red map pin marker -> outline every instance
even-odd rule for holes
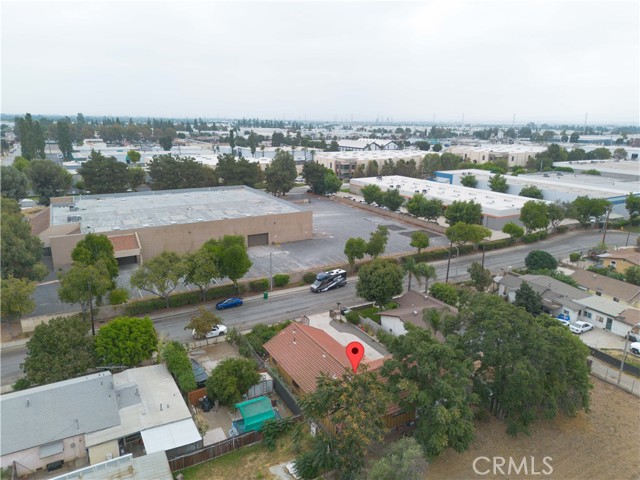
[[[354,373],[356,372],[360,362],[364,355],[364,346],[359,342],[355,341],[348,344],[346,348],[346,353],[351,363]]]

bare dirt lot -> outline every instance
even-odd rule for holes
[[[640,399],[598,379],[592,377],[593,385],[591,410],[589,414],[581,413],[575,418],[560,417],[551,421],[542,421],[533,426],[530,436],[520,435],[514,438],[507,434],[505,424],[493,418],[476,426],[476,439],[468,451],[461,454],[449,451],[430,466],[426,477],[430,479],[446,479],[499,478],[509,479],[536,478],[610,480],[625,480],[640,479],[640,436],[637,431],[640,426]],[[511,456],[518,466],[524,457],[528,457],[528,475],[514,473],[508,474],[505,463],[504,475],[490,473],[483,475],[475,474],[473,467],[474,458],[481,457],[505,457],[507,462]],[[482,459],[475,464],[481,474],[492,468],[492,462]],[[554,470],[549,476],[539,472],[550,470],[543,463],[544,456],[552,458],[547,461]],[[530,457],[534,457],[536,474],[532,475]]]

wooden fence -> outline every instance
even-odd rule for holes
[[[173,459],[169,460],[169,465],[172,472],[203,463],[220,456],[238,449],[262,441],[262,435],[258,432],[252,431],[243,435],[229,438],[201,449],[197,451],[189,453]]]

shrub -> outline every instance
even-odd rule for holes
[[[435,298],[443,302],[456,307],[458,300],[458,294],[456,289],[453,285],[445,283],[435,282],[429,290],[430,294]]]
[[[360,316],[358,312],[354,311],[349,311],[351,312],[346,313],[345,318],[346,316],[347,321],[357,326],[360,322]]]
[[[12,387],[14,391],[17,391],[27,389],[31,387],[31,382],[25,377],[23,377],[16,380]]]
[[[542,240],[546,239],[548,236],[548,232],[545,230],[540,230],[542,231],[538,232],[539,236],[539,239]]]
[[[506,248],[512,245],[512,241],[509,237],[504,239],[496,240],[491,242],[483,243],[480,250],[490,251],[503,248]]]
[[[556,233],[560,234],[565,233],[569,230],[569,227],[566,225],[561,225],[556,228]]]
[[[117,288],[109,292],[108,301],[109,299],[109,304],[114,305],[118,305],[126,303],[129,295],[127,290],[123,288]]]
[[[308,272],[304,274],[303,279],[304,283],[306,284],[310,284],[314,283],[316,278],[316,274],[312,272]]]
[[[522,238],[525,244],[526,243],[533,243],[539,241],[539,235],[536,233],[528,233],[530,234],[525,234]]]
[[[588,175],[592,175],[599,176],[602,174],[596,169],[591,169],[587,170],[585,170],[581,173]]]
[[[578,262],[581,258],[581,254],[577,252],[572,252],[569,257],[571,262],[576,263],[574,262]]]
[[[289,275],[283,274],[276,274],[273,278],[274,285],[277,287],[282,287],[286,286],[289,282]]]
[[[249,344],[258,355],[265,355],[266,351],[263,347],[263,345],[291,323],[291,321],[286,321],[275,324],[269,326],[261,324],[255,326],[245,338]]]
[[[197,386],[195,378],[187,351],[183,345],[176,341],[172,341],[164,347],[163,357],[169,371],[175,379],[181,391],[188,392],[195,390]]]
[[[269,287],[269,283],[268,279],[258,279],[260,280],[255,280],[250,282],[249,285],[249,290],[253,292],[257,292],[266,291]]]
[[[546,251],[540,250],[534,250],[529,253],[525,258],[525,263],[526,267],[530,270],[538,270],[542,269],[557,270],[558,263],[554,257]]]

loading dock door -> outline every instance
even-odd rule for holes
[[[269,244],[268,233],[264,233],[260,234],[248,235],[248,247],[260,246],[267,245]]]

